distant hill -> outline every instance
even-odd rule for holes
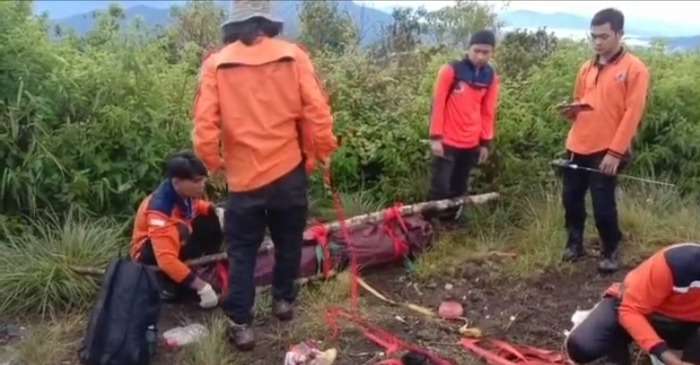
[[[349,14],[359,29],[362,43],[367,44],[372,43],[380,38],[382,27],[391,23],[392,19],[391,15],[380,10],[360,5],[350,1],[339,2],[339,8]],[[141,16],[147,26],[168,26],[172,21],[169,8],[163,8],[161,3],[161,7],[156,8],[145,5],[138,5],[125,8],[125,18],[124,23],[128,23]],[[285,35],[292,37],[299,35],[299,12],[302,0],[293,0],[274,2],[273,13],[285,20]],[[80,35],[84,35],[94,27],[96,10],[55,20],[52,21],[64,28],[70,28],[74,30]],[[224,0],[216,2],[223,8],[228,9],[230,2]],[[171,5],[182,5],[178,2],[170,1]]]
[[[125,9],[125,18],[122,23],[129,23],[138,17],[142,18],[145,24],[152,27],[160,25],[163,26],[168,24],[172,21],[169,9],[160,9],[142,5],[138,5]],[[62,19],[54,20],[54,23],[65,29],[69,28],[74,30],[78,35],[84,35],[94,27],[97,13],[102,11],[91,11],[86,13],[75,15]]]
[[[567,37],[574,33],[581,35],[589,29],[590,19],[581,16],[565,13],[546,13],[524,10],[502,12],[499,17],[509,29],[519,28],[532,29],[546,27],[560,36]],[[661,22],[630,19],[627,28],[628,38],[642,44],[663,36],[672,50],[688,50],[700,47],[700,36],[682,37],[673,37],[673,29],[682,30]],[[393,22],[391,15],[378,9],[367,7],[351,1],[343,1],[338,3],[341,10],[348,12],[358,27],[363,45],[371,44],[380,38],[382,28]],[[141,17],[147,26],[168,26],[172,21],[169,7],[183,5],[183,1],[166,1],[156,2],[157,6],[149,6],[147,1],[121,2],[125,9],[125,23],[130,22],[137,17]],[[285,36],[294,37],[299,34],[299,12],[302,0],[274,1],[273,13],[285,20]],[[79,34],[84,34],[93,28],[95,21],[95,11],[88,11],[81,14],[53,20],[55,24],[74,29]],[[86,1],[85,6],[105,8],[105,2]],[[230,3],[228,0],[217,0],[218,5],[227,9]],[[42,2],[45,9],[52,2]]]
[[[534,28],[541,27],[571,29],[588,30],[590,25],[590,18],[580,16],[567,13],[546,13],[524,10],[518,10],[516,11],[506,11],[499,15],[506,25],[515,28]],[[685,26],[650,20],[631,18],[626,20],[626,33],[638,37],[658,37],[663,36],[676,37],[688,34],[692,30]]]
[[[508,26],[516,28],[536,28],[540,27],[574,29],[588,29],[590,20],[576,15],[564,13],[553,13],[549,14],[525,10],[520,10],[516,11],[506,11],[499,15],[500,19]]]
[[[338,2],[339,9],[348,13],[358,27],[361,43],[365,45],[370,44],[380,39],[383,26],[389,25],[392,21],[391,15],[383,11],[361,5],[351,1]],[[300,25],[299,14],[303,0],[290,0],[284,1],[274,2],[273,12],[285,20],[285,27],[284,34],[290,37],[296,37],[300,31]]]
[[[507,11],[500,14],[500,18],[509,29],[521,28],[528,29],[535,29],[543,27],[553,31],[559,36],[569,36],[574,33],[581,35],[590,28],[590,19],[575,15],[564,13],[543,13],[525,10]],[[680,37],[667,36],[674,28],[665,23],[651,21],[630,19],[626,32],[629,43],[639,45],[647,44],[654,39],[662,39],[668,43],[670,49],[674,51],[681,51],[694,50],[700,48],[700,36]],[[677,28],[676,32],[687,31],[687,29]]]
[[[663,39],[668,43],[670,50],[679,51],[700,50],[700,35],[696,36],[688,37],[677,37],[667,38]]]

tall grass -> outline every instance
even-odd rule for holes
[[[431,248],[416,259],[414,275],[420,280],[428,280],[438,277],[448,277],[460,275],[464,268],[465,263],[475,258],[482,257],[490,251],[503,250],[505,245],[511,241],[512,232],[504,228],[511,219],[508,205],[501,202],[495,206],[471,207],[466,208],[466,225],[460,229],[449,231],[438,230],[436,238]]]
[[[300,293],[299,304],[296,309],[298,314],[290,338],[295,342],[306,340],[310,338],[320,338],[328,334],[325,319],[325,314],[328,308],[332,306],[344,306],[349,303],[350,293],[351,277],[348,272],[343,272],[330,281],[321,281],[318,286],[308,286]]]
[[[6,246],[0,252],[0,290],[3,294],[0,300],[0,312],[9,314],[24,313],[38,313],[43,316],[62,310],[77,308],[81,309],[90,305],[99,287],[99,282],[76,273],[71,267],[78,266],[89,266],[104,267],[121,252],[126,253],[123,236],[124,226],[106,218],[94,219],[72,209],[65,218],[60,218],[54,214],[49,214],[45,218],[33,221],[24,233],[17,235],[8,235]]]
[[[386,207],[386,202],[382,200],[378,200],[367,191],[360,191],[351,193],[340,193],[341,203],[346,217],[351,217],[367,213],[378,211]],[[333,198],[328,191],[322,191],[311,197],[310,211],[312,217],[328,221],[334,221],[338,219],[337,213],[333,202]]]
[[[519,199],[520,210],[518,225],[510,228],[512,230],[511,241],[507,245],[519,255],[509,268],[514,274],[521,276],[531,276],[541,273],[546,269],[559,264],[565,240],[564,219],[564,213],[559,192],[541,191]]]
[[[222,314],[217,314],[208,320],[206,324],[209,331],[209,335],[203,338],[198,342],[185,348],[182,357],[178,363],[184,365],[231,365],[244,364],[233,353],[233,347],[229,342],[227,338],[227,331],[228,325],[226,317]]]
[[[546,188],[521,196],[504,196],[495,208],[491,207],[469,208],[468,228],[444,234],[429,251],[418,259],[416,275],[421,279],[429,279],[439,276],[459,274],[464,262],[491,250],[502,250],[517,254],[516,259],[504,261],[503,268],[511,275],[522,277],[536,276],[548,269],[566,267],[561,261],[561,255],[565,244],[564,211],[561,201],[559,185],[552,189]],[[625,237],[621,246],[624,260],[633,263],[663,247],[675,243],[700,240],[700,208],[694,199],[686,198],[674,190],[655,186],[634,184],[622,186],[618,191],[618,208],[621,228]],[[590,242],[598,242],[590,200],[588,196],[587,207],[588,216],[586,234],[589,253],[598,247],[590,247]]]
[[[619,200],[619,207],[621,224],[625,237],[625,247],[631,254],[645,256],[662,247],[675,243],[692,241],[696,242],[700,241],[700,206],[695,198],[681,195],[674,189],[653,186],[633,185],[624,189]]]
[[[17,352],[19,361],[18,365],[43,365],[72,364],[80,343],[80,332],[84,327],[83,316],[69,316],[62,319],[53,320],[49,322],[45,322],[31,329],[28,337],[18,345]]]

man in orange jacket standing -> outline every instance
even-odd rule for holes
[[[641,61],[622,46],[624,15],[616,9],[604,9],[596,14],[591,21],[591,35],[596,55],[582,66],[577,78],[574,94],[575,103],[565,108],[562,112],[572,123],[566,144],[571,163],[587,168],[600,169],[600,174],[583,170],[565,169],[563,179],[563,201],[568,239],[563,257],[564,261],[574,261],[584,256],[583,237],[586,216],[585,203],[585,193],[590,187],[592,198],[594,215],[602,246],[599,272],[613,272],[618,270],[618,247],[622,237],[618,222],[615,194],[616,186],[616,175],[623,161],[629,158],[630,147],[645,109],[649,77],[647,69]]]
[[[603,299],[581,323],[573,329],[566,341],[566,348],[571,359],[577,363],[587,363],[605,357],[617,364],[630,365],[629,344],[633,340],[645,351],[668,365],[700,364],[700,272],[698,263],[700,259],[700,245],[693,243],[685,243],[668,247],[659,251],[628,274],[622,283],[613,284],[607,291]],[[683,355],[679,357],[669,349],[683,350]]]
[[[254,276],[257,252],[268,227],[275,246],[275,264],[273,284],[273,312],[281,321],[293,318],[292,305],[297,295],[295,283],[299,270],[302,240],[307,214],[307,176],[316,161],[326,168],[337,145],[332,129],[333,121],[329,105],[307,54],[298,45],[274,38],[282,31],[282,21],[270,15],[270,1],[239,1],[234,2],[231,17],[222,27],[225,46],[204,61],[198,97],[195,104],[194,139],[195,150],[212,174],[225,174],[229,190],[224,229],[228,247],[230,283],[229,295],[221,305],[231,321],[231,338],[240,350],[251,350],[255,344],[254,332],[251,327],[255,295]]]
[[[462,196],[467,192],[469,173],[473,167],[487,160],[490,146],[494,137],[494,129],[499,91],[499,79],[489,62],[493,54],[495,45],[495,36],[491,31],[485,30],[472,35],[466,57],[462,60],[444,66],[440,69],[434,88],[434,96],[430,127],[430,140],[433,157],[431,186],[429,196],[429,200],[438,200]],[[454,209],[440,215],[441,220],[457,220],[461,214],[461,209]]]

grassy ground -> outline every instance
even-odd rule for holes
[[[533,277],[551,268],[565,269],[568,265],[560,264],[560,257],[566,236],[564,228],[563,211],[558,192],[540,191],[524,197],[509,197],[507,201],[500,201],[496,207],[480,207],[469,211],[468,228],[447,233],[433,249],[418,259],[417,274],[419,278],[426,279],[437,276],[454,274],[460,270],[460,264],[474,257],[481,257],[491,251],[517,254],[517,259],[504,261],[508,274],[520,277]],[[618,205],[621,226],[625,237],[622,245],[623,259],[634,261],[641,256],[646,256],[663,246],[675,243],[697,240],[700,235],[700,207],[693,201],[683,199],[672,190],[632,186],[620,191]],[[589,200],[588,205],[589,218],[587,223],[588,251],[597,251],[597,236],[592,217],[592,210]]]
[[[463,278],[467,287],[470,262],[488,260],[499,277],[510,278],[517,277],[526,280],[545,278],[553,272],[562,272],[574,275],[576,268],[559,262],[565,235],[563,228],[563,214],[558,191],[534,191],[527,196],[507,197],[497,204],[468,210],[468,226],[455,230],[438,232],[437,240],[432,248],[417,260],[414,273],[405,276],[418,283],[426,283],[447,278]],[[692,240],[700,236],[700,208],[693,202],[684,200],[670,190],[633,186],[624,186],[619,197],[621,224],[625,235],[624,258],[627,263],[633,263],[657,249],[668,244]],[[323,314],[330,305],[347,305],[350,281],[347,275],[340,275],[336,280],[309,285],[302,291],[296,319],[292,326],[269,325],[268,314],[270,303],[269,296],[262,296],[258,301],[257,306],[265,331],[262,335],[267,350],[282,353],[290,345],[309,338],[325,338],[328,334]],[[84,326],[84,316],[71,315],[55,321],[43,321],[21,342],[13,346],[24,364],[59,364],[56,359],[65,359],[74,364],[77,341]],[[241,354],[234,351],[228,343],[225,334],[225,318],[219,313],[204,317],[212,335],[201,342],[177,354],[175,364],[217,364],[228,365],[261,363],[254,357],[260,354]],[[394,317],[397,310],[380,305],[367,298],[363,298],[366,313],[379,321]],[[589,253],[596,248],[596,234],[591,218],[587,233]],[[352,211],[362,211],[365,198],[355,198],[356,206]],[[341,341],[335,345],[342,348],[355,345]],[[516,255],[491,255],[495,252]],[[0,279],[0,286],[8,282]],[[0,287],[5,294],[7,287]],[[357,341],[365,341],[356,335]]]
[[[267,326],[264,334],[258,333],[264,340],[282,344],[282,348],[300,342],[309,338],[323,338],[328,332],[323,319],[323,314],[328,306],[345,304],[349,291],[349,275],[341,274],[332,281],[318,285],[305,288],[302,293],[300,300],[303,304],[297,308],[297,316],[291,329],[283,326]],[[178,364],[189,365],[202,365],[207,364],[234,365],[253,364],[256,360],[256,353],[239,353],[235,351],[228,341],[226,334],[226,318],[219,313],[212,316],[208,324],[211,334],[203,341],[185,350]],[[270,306],[269,294],[256,303],[256,313],[268,313]]]

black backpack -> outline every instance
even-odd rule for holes
[[[105,275],[97,303],[91,313],[86,334],[79,352],[80,362],[85,365],[148,365],[155,352],[157,336],[157,323],[160,311],[160,300],[157,280],[155,271],[147,266],[124,259],[117,259],[111,263]]]

